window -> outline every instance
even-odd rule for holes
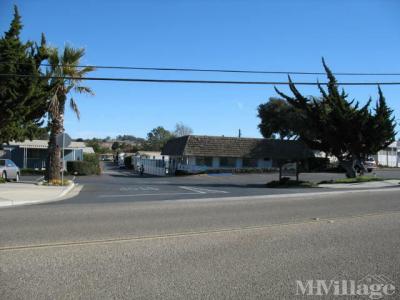
[[[257,159],[245,158],[243,160],[243,167],[250,168],[256,168],[258,164],[257,163]]]
[[[196,157],[196,165],[199,166],[203,166],[212,167],[212,157]]]
[[[223,167],[227,167],[232,168],[236,167],[236,158],[230,157],[221,157],[220,160],[220,166]]]
[[[16,166],[12,160],[7,159],[6,162],[7,166],[10,167],[16,167]]]
[[[27,152],[27,157],[33,159],[37,159],[41,158],[41,149],[28,149]]]

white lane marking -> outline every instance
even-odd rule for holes
[[[143,186],[145,187],[138,186],[140,187],[124,187],[120,188],[120,191],[140,191],[138,190],[143,191],[159,191],[159,188],[152,187],[148,186]]]
[[[154,196],[175,195],[197,195],[202,194],[223,193],[229,193],[225,191],[216,190],[212,190],[183,186],[178,187],[185,190],[187,190],[190,192],[185,192],[157,193],[135,194],[128,194],[106,195],[100,195],[97,197],[102,198],[112,198],[131,197],[150,196]],[[132,187],[131,191],[132,190],[138,190],[142,188],[140,187]],[[152,188],[154,189],[148,189],[151,190],[159,190],[156,188]],[[122,191],[129,191],[127,190],[122,190],[123,188],[119,189]],[[147,189],[143,189],[141,190],[145,190]]]
[[[155,196],[172,195],[197,195],[200,193],[196,192],[191,192],[193,193],[187,192],[188,193],[182,192],[180,193],[178,192],[174,193],[158,193],[140,194],[127,194],[109,195],[100,195],[97,197],[102,198],[112,198],[129,197],[148,196]]]
[[[202,188],[191,187],[185,186],[180,186],[181,189],[185,189],[190,191],[197,192],[201,194],[219,193],[229,193],[226,191],[217,190],[213,190]]]
[[[198,193],[199,194],[206,194],[207,192],[196,188],[184,186],[179,186],[179,188],[187,190]]]

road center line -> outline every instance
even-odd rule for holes
[[[202,235],[237,232],[246,231],[261,230],[276,227],[283,227],[299,225],[325,223],[331,221],[336,221],[365,218],[379,216],[400,215],[400,211],[393,211],[391,212],[381,212],[359,215],[339,217],[315,219],[295,222],[282,223],[278,223],[255,226],[249,226],[234,228],[223,228],[211,230],[182,232],[159,235],[147,236],[138,236],[110,239],[64,242],[60,243],[38,244],[19,246],[0,247],[0,252],[18,251],[27,250],[43,249],[65,247],[93,245],[102,245],[127,242],[140,241],[158,240],[183,237],[192,237]]]

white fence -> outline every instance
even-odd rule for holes
[[[139,172],[140,171],[140,167],[143,166],[144,172],[146,174],[160,176],[167,176],[168,174],[168,161],[160,159],[150,159],[137,157],[133,156],[132,159],[132,163],[134,170]]]

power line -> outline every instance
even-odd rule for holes
[[[217,80],[198,80],[176,79],[167,79],[145,78],[125,78],[103,77],[86,77],[54,76],[41,76],[42,78],[51,79],[81,80],[96,81],[113,81],[126,82],[159,83],[193,84],[222,84],[245,85],[288,85],[290,82],[282,81],[239,81]],[[358,86],[387,85],[400,85],[400,82],[338,82],[337,85]],[[0,74],[0,77],[31,77],[35,75],[23,74]],[[312,82],[292,82],[296,85],[327,85],[326,81],[322,83]]]
[[[290,74],[295,75],[326,75],[326,72],[318,72],[296,71],[276,71],[254,70],[245,70],[223,69],[213,69],[191,68],[180,68],[172,67],[168,68],[164,67],[150,67],[128,66],[117,66],[95,65],[76,65],[75,67],[81,68],[90,67],[98,69],[112,69],[127,70],[150,71],[159,71],[194,72],[223,73],[231,73],[254,74],[282,74],[286,75]],[[391,73],[361,72],[334,72],[333,75],[346,76],[400,76],[400,73],[395,72]],[[46,67],[52,66],[49,64],[39,64]],[[29,65],[26,63],[14,63],[16,64],[25,65]],[[7,64],[4,62],[0,62],[0,64]]]

